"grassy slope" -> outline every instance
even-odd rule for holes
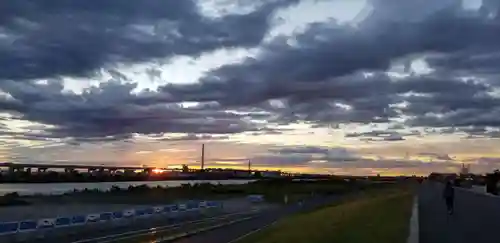
[[[110,203],[117,204],[121,203],[132,204],[169,203],[176,200],[197,199],[212,199],[214,200],[245,196],[249,194],[261,194],[265,196],[267,201],[282,202],[285,194],[288,196],[290,202],[303,197],[308,197],[313,192],[318,194],[329,193],[333,193],[338,194],[355,191],[360,188],[362,183],[350,182],[339,180],[308,182],[294,182],[286,180],[273,180],[271,181],[260,181],[248,184],[234,185],[219,185],[201,184],[193,186],[186,185],[181,187],[155,188],[149,188],[141,186],[134,187],[128,190],[116,190],[109,192],[100,192],[96,190],[73,192],[63,195],[45,196],[47,195],[12,197],[20,199],[36,204],[41,203],[54,203],[58,204],[65,203]],[[368,187],[376,187],[380,185],[369,185]],[[0,197],[0,201],[6,197]],[[12,201],[12,199],[5,201]]]
[[[405,192],[399,192],[381,195],[379,191],[378,195],[368,194],[360,196],[336,206],[332,206],[308,213],[290,217],[281,221],[267,229],[240,241],[237,243],[283,243],[287,242],[302,243],[333,243],[401,243],[405,242],[408,234],[408,225],[411,214],[412,194]]]

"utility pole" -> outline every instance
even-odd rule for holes
[[[205,153],[204,155],[205,150],[205,146],[206,145],[202,144],[201,159],[201,171],[205,170],[204,169],[204,159],[205,159],[204,157]]]

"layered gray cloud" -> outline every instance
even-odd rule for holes
[[[117,83],[106,83],[93,90],[89,90],[80,95],[62,91],[62,85],[53,82],[49,85],[26,82],[3,82],[0,86],[4,91],[10,94],[10,98],[3,98],[0,103],[3,109],[15,115],[12,119],[28,120],[52,126],[44,130],[48,137],[75,137],[80,139],[125,137],[135,133],[145,134],[172,133],[194,133],[217,134],[239,133],[246,131],[258,131],[259,127],[251,122],[244,120],[243,116],[221,110],[186,109],[177,104],[154,104],[142,105],[142,95],[133,95],[131,92],[135,85],[124,85]]]
[[[252,47],[259,44],[270,28],[269,17],[278,9],[299,1],[294,0],[279,0],[255,2],[256,10],[246,14],[230,14],[217,18],[210,18],[201,14],[196,0],[154,0],[132,1],[106,0],[99,1],[33,0],[8,0],[2,2],[0,13],[0,80],[5,79],[18,80],[44,78],[63,75],[74,76],[87,76],[99,69],[119,63],[133,63],[163,59],[177,55],[197,56],[204,52],[226,47]]]
[[[193,1],[144,1],[129,3],[107,0],[97,2],[51,1],[6,1],[0,12],[0,89],[8,95],[0,97],[0,109],[13,114],[15,119],[34,121],[52,126],[44,130],[48,137],[75,137],[83,139],[126,137],[135,134],[181,133],[198,134],[222,134],[248,132],[280,132],[253,121],[258,120],[281,124],[305,121],[317,126],[344,123],[389,123],[398,118],[405,126],[448,128],[480,127],[493,138],[496,132],[489,128],[500,127],[498,85],[499,72],[494,69],[500,50],[500,18],[496,14],[500,6],[486,0],[479,11],[464,10],[458,0],[428,1],[371,1],[372,13],[355,25],[340,24],[334,20],[309,25],[306,30],[291,37],[281,36],[266,42],[262,41],[269,31],[269,19],[276,10],[298,2],[291,0],[262,1],[251,13],[226,15],[219,18],[210,18],[202,15]],[[77,94],[66,91],[60,81],[50,79],[46,84],[23,80],[62,76],[87,76],[99,68],[110,69],[117,63],[140,63],[181,55],[196,56],[215,49],[258,46],[258,54],[239,63],[228,64],[208,72],[195,84],[168,84],[155,91],[131,92],[138,86],[119,82],[110,82]],[[406,62],[405,70],[411,69],[407,62],[416,57],[423,58],[432,70],[424,75],[416,72],[397,77],[386,72],[396,64]],[[385,135],[373,134],[368,139],[401,140],[410,134],[386,131]],[[202,102],[199,106],[187,108],[178,103],[186,101]],[[351,134],[347,136],[366,138],[368,134]],[[277,106],[269,100],[281,102]],[[242,111],[229,113],[228,109]]]
[[[420,156],[426,156],[430,157],[434,159],[441,160],[450,161],[454,159],[452,158],[447,154],[431,153],[427,152],[425,153],[419,153]]]
[[[405,137],[410,136],[417,136],[421,134],[419,131],[401,132],[393,130],[373,130],[368,132],[364,132],[346,133],[345,136],[347,138],[360,138],[364,141],[400,141],[405,140]]]
[[[309,147],[285,147],[272,149],[270,154],[263,154],[250,158],[253,165],[257,165],[269,167],[277,167],[314,168],[321,171],[327,171],[331,169],[345,169],[351,171],[367,169],[373,172],[387,170],[397,170],[420,174],[423,173],[429,173],[437,170],[441,171],[451,168],[458,169],[461,164],[454,162],[451,158],[446,161],[430,162],[424,162],[416,160],[400,159],[393,159],[379,158],[377,159],[365,158],[357,154],[355,151],[340,147],[333,148],[321,147]],[[431,156],[438,156],[435,153]],[[247,161],[245,159],[240,161]]]
[[[396,22],[387,20],[387,11],[379,11],[389,7],[385,4],[377,5],[373,14],[356,27],[341,25],[331,22],[311,25],[305,32],[296,36],[293,45],[288,38],[278,38],[262,47],[261,53],[255,58],[250,58],[240,64],[230,64],[213,71],[205,77],[200,85],[179,88],[167,86],[165,91],[180,95],[179,99],[217,99],[231,103],[246,103],[284,96],[295,96],[299,99],[306,95],[319,97],[326,96],[320,91],[331,86],[327,91],[329,97],[350,97],[352,92],[357,92],[360,96],[368,93],[374,97],[379,92],[383,93],[385,86],[374,88],[381,84],[361,80],[359,85],[366,85],[366,89],[361,89],[354,84],[346,84],[333,79],[362,70],[386,70],[394,59],[413,54],[433,51],[446,53],[477,48],[500,48],[500,25],[495,21],[482,16],[475,17],[466,15],[462,10],[453,8],[453,4],[442,6],[427,14],[425,19],[414,22],[398,17]],[[233,92],[234,87],[246,86],[245,93]],[[400,1],[399,6],[411,5],[409,1]],[[394,11],[388,11],[392,15],[403,15]],[[429,2],[424,9],[434,4]],[[339,91],[352,91],[344,93]],[[334,90],[339,92],[330,93]],[[444,29],[448,31],[438,31]]]
[[[484,5],[482,11],[470,12],[461,8],[460,1],[428,2],[423,6],[407,1],[399,1],[390,7],[374,0],[373,13],[355,27],[337,24],[333,22],[314,24],[293,39],[278,38],[262,47],[260,54],[256,57],[249,58],[242,63],[226,65],[207,74],[199,84],[185,85],[168,85],[161,90],[171,95],[174,100],[216,101],[226,105],[255,105],[270,99],[286,99],[286,105],[280,113],[285,121],[306,120],[317,122],[386,122],[402,113],[411,117],[406,124],[414,126],[452,126],[455,120],[457,126],[479,125],[488,126],[499,126],[494,120],[480,118],[456,122],[457,112],[469,117],[476,112],[482,113],[498,106],[498,99],[490,93],[494,90],[495,84],[489,80],[481,82],[471,79],[466,79],[455,70],[442,70],[423,76],[418,75],[396,81],[382,72],[388,69],[393,61],[417,54],[440,53],[441,57],[450,57],[459,53],[478,53],[500,49],[500,20],[491,16],[498,6]],[[407,108],[397,109],[390,105],[405,101],[410,102]],[[486,69],[495,65],[489,62],[482,60],[477,64]],[[432,113],[451,117],[434,119]],[[431,66],[438,68],[438,62],[428,59]],[[359,71],[371,71],[372,75],[367,76]],[[349,110],[335,103],[350,105]]]
[[[176,137],[172,137],[162,138],[158,140],[165,141],[187,141],[206,140],[221,140],[226,139],[229,137],[227,136],[216,136],[209,134],[204,134],[200,135],[198,134],[194,134],[190,133],[192,134],[188,134],[181,136]]]

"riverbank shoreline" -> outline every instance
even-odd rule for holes
[[[0,185],[7,184],[51,184],[74,183],[106,183],[127,182],[132,182],[136,183],[145,182],[152,182],[175,181],[202,181],[213,180],[217,181],[232,180],[256,180],[260,178],[249,177],[215,178],[186,177],[161,178],[151,177],[152,178],[138,179],[128,178],[112,180],[62,180],[58,181],[54,180],[55,181],[45,180],[47,181],[41,180],[0,180]]]
[[[225,185],[230,184],[245,184],[257,180],[172,180],[168,181],[122,181],[118,182],[84,183],[28,183],[0,184],[0,196],[16,192],[20,195],[24,196],[35,195],[59,195],[76,191],[91,190],[107,191],[116,186],[123,189],[127,189],[130,186],[137,186],[146,185],[150,187],[179,187],[185,184],[203,184],[205,183]]]

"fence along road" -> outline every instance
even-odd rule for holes
[[[131,209],[113,212],[105,212],[82,215],[75,215],[53,218],[26,220],[11,222],[0,222],[0,242],[15,242],[21,240],[32,240],[35,238],[44,238],[59,234],[63,232],[73,231],[77,233],[81,229],[95,227],[104,228],[112,226],[122,226],[130,224],[134,224],[136,220],[142,220],[159,216],[163,218],[170,218],[174,219],[196,214],[206,209],[210,209],[222,207],[221,202],[209,201],[186,201],[188,202],[178,204],[164,205],[153,207]]]

